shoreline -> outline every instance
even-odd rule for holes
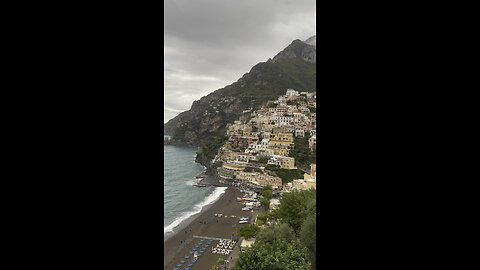
[[[174,232],[169,235],[164,234],[164,269],[173,269],[183,257],[188,254],[195,242],[199,241],[192,236],[202,236],[220,238],[230,238],[239,236],[239,228],[243,226],[238,224],[238,217],[247,216],[253,220],[254,213],[246,212],[241,210],[243,205],[236,200],[236,198],[243,195],[238,188],[228,186],[223,194],[214,202],[203,207],[201,212],[191,216],[176,227]],[[191,269],[209,269],[216,261],[220,255],[207,251]],[[220,218],[213,215],[216,213],[222,213],[225,217]],[[233,219],[232,215],[238,216]]]
[[[212,202],[208,204],[203,206],[199,212],[190,216],[184,220],[182,221],[176,226],[172,228],[173,232],[170,232],[164,233],[164,243],[169,239],[173,237],[180,232],[186,227],[191,224],[200,216],[206,211],[219,202],[224,195],[228,192],[228,188],[227,188],[224,193],[223,193],[217,198]]]

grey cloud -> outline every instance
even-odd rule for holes
[[[315,34],[315,1],[311,0],[294,1],[252,0],[165,0],[164,54],[165,58],[164,69],[165,80],[164,85],[165,97],[164,123],[182,111],[188,110],[191,106],[192,102],[213,91],[235,82],[239,78],[258,62],[263,62],[272,57],[295,39],[306,39]]]

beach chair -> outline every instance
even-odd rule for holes
[[[190,257],[191,256],[187,255],[183,258],[187,259],[190,258]]]
[[[185,263],[185,260],[181,260],[180,263],[183,264]]]
[[[177,267],[180,267],[184,264],[177,264]]]

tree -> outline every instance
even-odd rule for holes
[[[265,224],[265,221],[262,220],[257,218],[256,224],[257,226],[261,226]]]
[[[308,139],[310,138],[310,134],[307,133],[305,137],[301,138],[294,137],[294,143],[295,147],[290,151],[289,156],[295,158],[295,162],[297,167],[299,168],[303,168],[308,169],[311,163],[316,163],[316,156],[315,152],[312,152],[309,146]]]
[[[316,200],[316,191],[312,189],[304,191],[294,191],[289,193],[285,193],[282,198],[280,202],[280,206],[277,212],[277,217],[283,221],[291,226],[296,233],[299,233],[301,227],[303,223],[307,218],[309,213],[314,213],[316,209],[314,201]]]
[[[281,238],[286,240],[287,242],[294,241],[296,238],[295,232],[293,230],[289,225],[284,223],[279,223],[281,224],[277,224],[270,226],[258,233],[257,238],[256,236],[256,241],[265,242],[265,243],[274,244],[275,241]]]
[[[268,185],[264,187],[262,191],[262,196],[267,199],[270,200],[273,196],[273,190],[271,186]]]
[[[274,241],[273,244],[261,241],[255,242],[251,247],[246,249],[239,257],[234,268],[236,270],[308,270],[312,267],[309,261],[308,261],[306,249],[300,244],[298,240],[288,241],[283,238],[279,238]]]
[[[249,224],[249,225],[244,226],[240,228],[240,236],[247,238],[251,238],[255,237],[260,230],[261,229],[257,226],[253,224]]]
[[[266,213],[259,213],[257,217],[257,221],[263,221],[261,222],[266,223],[269,215]]]
[[[225,263],[225,259],[223,257],[219,257],[216,264],[219,266],[223,266]]]
[[[269,199],[268,199],[264,197],[260,199],[260,203],[262,207],[264,207],[267,211],[269,208],[270,203]]]
[[[270,158],[268,157],[263,156],[258,159],[258,163],[267,164],[267,163]]]
[[[308,252],[308,256],[313,265],[316,266],[316,214],[310,214],[307,219],[303,224],[300,231],[300,240],[302,244],[303,245],[307,248]]]

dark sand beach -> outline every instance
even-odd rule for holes
[[[164,239],[164,269],[173,270],[180,261],[180,260],[191,261],[192,256],[189,253],[192,248],[199,240],[198,238],[193,238],[193,235],[220,238],[231,238],[235,236],[239,237],[239,227],[244,225],[239,224],[239,216],[250,217],[250,221],[253,222],[253,217],[255,213],[247,212],[240,210],[244,206],[235,198],[244,196],[237,188],[232,187],[228,187],[225,193],[214,203],[205,207],[201,213],[193,216],[174,229],[175,233],[171,235],[166,235]],[[220,256],[219,254],[212,254],[211,248],[219,242],[215,240],[207,249],[205,253],[199,257],[197,261],[191,269],[210,269]],[[237,243],[235,247],[236,252],[229,255],[229,257],[238,252],[238,247],[240,243]],[[220,212],[224,216],[220,218],[213,215]],[[190,255],[189,259],[183,258],[187,255]],[[186,264],[179,268],[181,269],[185,268]],[[237,218],[231,218],[233,214]],[[226,254],[221,256],[227,258]]]

